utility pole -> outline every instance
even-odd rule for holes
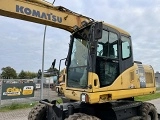
[[[42,101],[43,97],[43,90],[44,76],[44,59],[45,45],[45,40],[46,30],[47,26],[45,26],[44,33],[43,43],[43,47],[42,60],[42,71],[41,84],[41,91],[40,98]]]

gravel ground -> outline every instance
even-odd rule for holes
[[[0,112],[0,120],[27,120],[28,114],[29,113],[31,109],[29,108],[30,109],[17,110],[6,112]],[[160,101],[159,103],[160,99],[154,99],[156,100],[147,101],[153,103],[156,107],[159,114],[160,112]]]

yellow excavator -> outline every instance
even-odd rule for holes
[[[61,73],[57,75],[57,79],[54,84],[52,90],[56,92],[58,96],[63,96],[65,87],[65,79],[66,73],[65,72],[65,68],[60,72]],[[59,69],[59,71],[60,71],[60,70]]]
[[[57,105],[55,100],[51,101],[47,100],[41,100],[39,104],[32,109],[28,116],[28,120],[100,120],[158,120],[158,115],[155,106],[150,103],[139,101],[135,101],[133,97],[142,95],[153,94],[156,92],[155,78],[154,71],[151,65],[144,65],[140,62],[133,59],[133,52],[131,36],[129,33],[122,29],[104,22],[98,21],[80,14],[74,12],[62,6],[56,6],[42,0],[0,0],[0,15],[23,20],[42,24],[66,30],[71,33],[68,53],[66,61],[66,74],[64,96],[70,101]]]
[[[66,76],[65,78],[66,74],[66,70],[65,67],[62,71],[62,72],[59,77],[59,74],[58,77],[58,81],[56,82],[58,82],[55,87],[55,89],[57,93],[58,96],[63,96],[64,94],[65,86],[65,82]]]

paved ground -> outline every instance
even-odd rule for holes
[[[8,112],[0,112],[0,120],[29,120],[27,119],[28,113],[29,113],[31,109],[25,109],[21,110],[16,110]]]
[[[16,110],[8,112],[0,112],[0,120],[27,120],[28,113],[29,113],[31,109],[24,109],[22,110]],[[158,111],[159,114],[160,112],[160,99],[157,99],[149,101],[149,102],[153,103],[156,107]]]
[[[157,99],[149,101],[150,103],[154,104],[157,109],[157,110],[160,115],[160,98],[158,99]]]

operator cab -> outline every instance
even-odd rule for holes
[[[116,27],[106,24],[102,24],[101,22],[97,22],[97,23],[92,24],[85,27],[79,30],[72,35],[71,38],[69,51],[67,59],[68,62],[67,67],[67,87],[79,88],[83,89],[87,89],[89,85],[88,84],[88,74],[89,72],[98,74],[99,79],[100,87],[105,87],[111,85],[121,73],[133,65],[133,57],[132,50],[131,39],[130,35],[126,32]]]
[[[99,76],[100,86],[103,87],[110,85],[111,85],[122,72],[133,65],[133,60],[131,46],[131,41],[130,36],[129,36],[122,34],[118,31],[113,29],[108,26],[104,25],[103,27],[102,38],[97,41],[97,48],[96,65],[96,69],[95,71],[98,76]]]

